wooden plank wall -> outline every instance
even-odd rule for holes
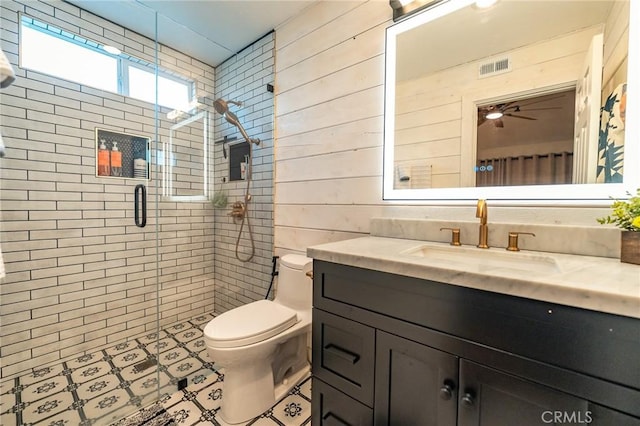
[[[384,207],[381,202],[384,89],[384,65],[385,29],[391,22],[389,4],[383,1],[358,2],[354,1],[339,2],[321,1],[276,31],[276,142],[275,157],[275,249],[303,251],[310,245],[367,234],[370,217],[381,215]]]
[[[609,16],[605,25],[604,40],[604,49],[603,56],[604,62],[602,91],[604,100],[618,85],[627,81],[627,59],[629,31],[629,11],[630,1],[620,1],[615,3],[612,11]]]
[[[276,29],[276,73],[274,233],[275,254],[281,255],[288,252],[305,253],[307,246],[367,235],[371,217],[410,217],[475,221],[475,200],[447,206],[420,203],[382,202],[382,155],[383,138],[385,29],[392,24],[392,12],[387,1],[371,0],[367,1],[320,1]],[[597,225],[594,218],[603,215],[606,208],[553,208],[499,207],[491,206],[491,221],[531,223]]]

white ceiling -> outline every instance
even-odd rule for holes
[[[531,0],[520,0],[516,1],[501,1],[490,9],[482,10],[472,5],[398,35],[397,60],[398,65],[397,80],[406,80],[426,75],[432,72],[485,58],[520,47],[599,24],[603,25],[615,1],[609,0],[553,1]],[[416,51],[416,46],[420,46],[420,50]]]
[[[170,1],[152,0],[66,0],[70,3],[152,39],[155,39],[155,14],[158,13],[158,41],[213,66],[217,66],[233,55],[262,37],[318,0],[174,0]]]

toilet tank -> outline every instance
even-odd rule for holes
[[[310,310],[312,307],[312,293],[313,283],[311,278],[305,274],[312,270],[312,259],[301,255],[292,254],[288,254],[281,257],[276,290],[275,302],[291,308],[295,310]]]

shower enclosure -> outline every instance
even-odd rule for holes
[[[0,90],[0,122],[6,150],[0,161],[0,245],[7,275],[0,280],[1,425],[63,420],[71,424],[104,424],[120,419],[189,383],[202,380],[213,371],[207,357],[201,330],[213,313],[213,209],[209,202],[212,163],[210,111],[197,101],[196,93],[213,94],[214,68],[156,41],[162,18],[136,1],[128,5],[138,20],[144,20],[151,34],[139,34],[67,2],[2,1],[2,47],[17,75],[13,85]]]

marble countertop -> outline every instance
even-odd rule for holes
[[[443,243],[370,236],[314,246],[307,248],[307,255],[315,259],[455,285],[626,316],[640,318],[640,265],[622,263],[617,259],[600,257],[531,251],[509,252],[502,248],[479,249],[473,246],[456,247]]]

